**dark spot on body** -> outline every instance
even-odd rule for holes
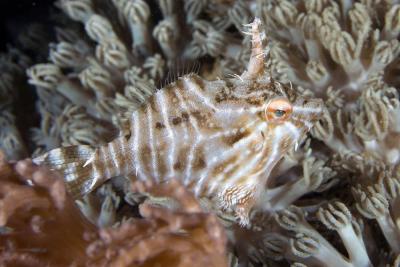
[[[201,127],[203,127],[207,125],[208,120],[211,116],[211,114],[205,112],[197,111],[192,111],[191,114],[191,116],[195,118],[197,120]]]
[[[227,94],[223,92],[218,92],[220,93],[217,93],[215,97],[215,101],[218,103],[222,102],[228,99],[228,95]]]
[[[148,105],[150,105],[151,109],[155,112],[159,112],[157,108],[157,105],[155,100],[156,100],[154,96],[151,96],[148,100]]]
[[[193,116],[197,119],[201,119],[203,117],[201,112],[197,110],[196,111],[192,111],[191,114]]]
[[[185,169],[189,153],[190,153],[190,146],[186,145],[182,145],[178,152],[176,161],[173,166],[176,171],[182,171]]]
[[[195,156],[193,162],[193,166],[192,166],[194,171],[197,171],[202,169],[206,167],[205,156],[203,150],[200,148],[196,151]]]
[[[182,112],[182,120],[186,122],[189,121],[189,114],[185,112]]]
[[[200,169],[204,169],[202,168],[206,167],[206,163],[204,159],[202,158],[200,158],[195,161],[197,162],[194,162],[194,166],[193,167],[195,170]]]
[[[182,121],[183,120],[179,117],[175,117],[173,118],[172,119],[172,123],[173,125],[177,125],[181,123]]]
[[[156,129],[160,129],[165,128],[165,125],[164,124],[160,122],[156,122],[155,127]]]
[[[180,162],[176,162],[173,166],[174,170],[181,170],[182,168],[182,164]]]

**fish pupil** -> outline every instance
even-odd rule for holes
[[[280,117],[284,116],[286,112],[283,110],[279,110],[279,109],[274,112],[274,113],[276,117]]]

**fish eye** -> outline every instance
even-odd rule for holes
[[[286,113],[287,112],[283,110],[279,110],[279,109],[274,112],[274,113],[276,117],[281,117],[285,115]]]
[[[282,122],[288,119],[290,116],[292,112],[292,106],[288,99],[287,98],[279,97],[281,98],[277,98],[273,99],[269,102],[265,111],[265,116],[267,120],[267,121]]]

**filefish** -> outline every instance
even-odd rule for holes
[[[54,149],[35,159],[34,162],[47,165],[63,174],[68,188],[74,197],[78,197],[88,193],[112,177],[128,174],[135,179],[152,181],[157,183],[166,182],[171,179],[179,180],[198,197],[206,197],[212,199],[220,209],[231,209],[241,225],[249,225],[249,212],[260,199],[271,171],[287,152],[301,141],[322,115],[323,105],[322,100],[303,97],[290,87],[272,79],[267,73],[265,65],[265,55],[262,43],[263,37],[259,30],[260,20],[256,18],[251,25],[252,45],[251,55],[247,68],[242,74],[230,79],[222,79],[207,81],[195,74],[186,75],[153,94],[145,104],[132,113],[130,120],[130,134],[118,137],[108,144],[96,148],[84,145],[65,147]]]

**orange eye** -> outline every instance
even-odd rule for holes
[[[292,111],[292,106],[288,100],[289,99],[283,98],[278,98],[271,100],[271,101],[267,106],[265,113],[266,118],[268,121],[272,121],[281,122],[285,120],[291,115]]]

